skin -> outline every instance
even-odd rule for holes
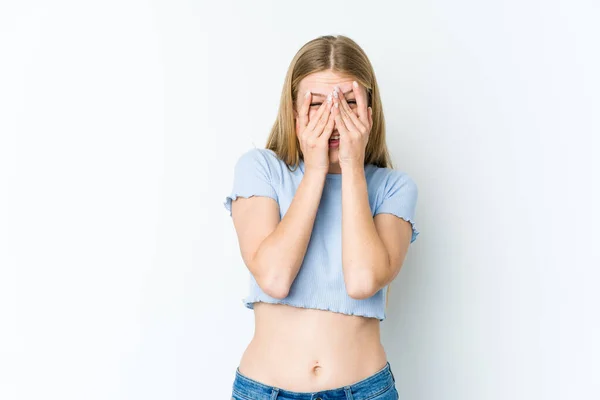
[[[364,164],[364,153],[372,124],[372,113],[366,104],[366,91],[361,85],[353,86],[354,78],[337,74],[331,71],[324,71],[306,76],[300,84],[295,104],[296,130],[305,159],[305,173],[289,208],[283,218],[279,219],[279,207],[275,200],[265,197],[238,198],[232,205],[232,214],[243,259],[263,291],[276,298],[286,297],[300,267],[307,248],[327,173],[342,173],[342,259],[344,278],[349,296],[358,299],[368,298],[393,280],[399,272],[409,246],[412,231],[409,223],[391,214],[378,214],[373,218],[368,200]],[[251,379],[284,389],[301,392],[321,391],[351,384],[371,375],[386,365],[387,357],[380,340],[380,324],[378,319],[263,302],[254,304],[255,333],[239,364],[240,372]],[[330,148],[328,141],[338,131],[340,135],[339,148]],[[310,97],[304,97],[307,91],[311,92]],[[337,88],[337,98],[332,92]],[[331,93],[331,102],[326,101]]]
[[[298,89],[299,98],[296,99],[296,107],[294,114],[296,121],[296,133],[299,138],[306,162],[307,149],[303,145],[304,126],[320,117],[319,109],[322,104],[327,104],[327,96],[331,96],[331,110],[329,123],[333,124],[333,135],[343,132],[355,133],[358,125],[362,130],[363,136],[357,141],[355,136],[347,135],[340,138],[340,148],[329,148],[328,154],[329,162],[328,173],[341,173],[342,164],[347,166],[351,164],[364,165],[364,152],[368,139],[368,133],[372,125],[372,110],[366,106],[366,90],[362,87],[353,87],[354,78],[343,76],[331,71],[325,71],[308,75],[300,83]],[[334,96],[334,88],[338,88],[338,98]],[[329,138],[326,128],[325,135]],[[323,114],[327,115],[328,108]],[[339,109],[339,105],[346,106]],[[361,102],[361,108],[357,102]],[[336,109],[335,103],[339,104]],[[310,93],[307,98],[306,93]]]

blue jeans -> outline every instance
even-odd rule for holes
[[[364,379],[350,385],[318,392],[298,392],[285,390],[270,386],[264,384],[251,379],[241,374],[238,367],[236,370],[236,374],[233,386],[232,400],[397,400],[399,396],[395,386],[395,379],[388,361],[386,366],[372,375]]]

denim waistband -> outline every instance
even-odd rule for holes
[[[364,379],[349,385],[333,389],[315,392],[298,392],[286,390],[264,384],[254,380],[241,374],[239,368],[236,368],[236,373],[233,385],[233,392],[247,399],[256,400],[316,400],[320,399],[325,400],[339,400],[368,399],[386,391],[395,384],[395,379],[391,370],[390,362],[386,362],[386,364],[382,369],[370,376]]]

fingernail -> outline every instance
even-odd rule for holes
[[[336,102],[334,106],[336,107],[334,108],[338,108],[339,104],[339,103]]]
[[[305,95],[306,98],[308,98],[311,94],[310,90],[309,92],[308,90]]]
[[[353,86],[356,88],[358,88],[358,83],[355,81],[353,81]]]
[[[330,103],[331,103],[332,99],[331,95],[330,93],[327,97],[327,102]]]
[[[334,90],[333,95],[335,98],[338,98],[338,94],[337,90]]]

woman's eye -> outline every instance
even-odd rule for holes
[[[356,100],[348,100],[348,102],[347,100],[348,104],[356,104]]]
[[[310,105],[311,107],[315,106],[319,106],[323,103],[311,103]]]

